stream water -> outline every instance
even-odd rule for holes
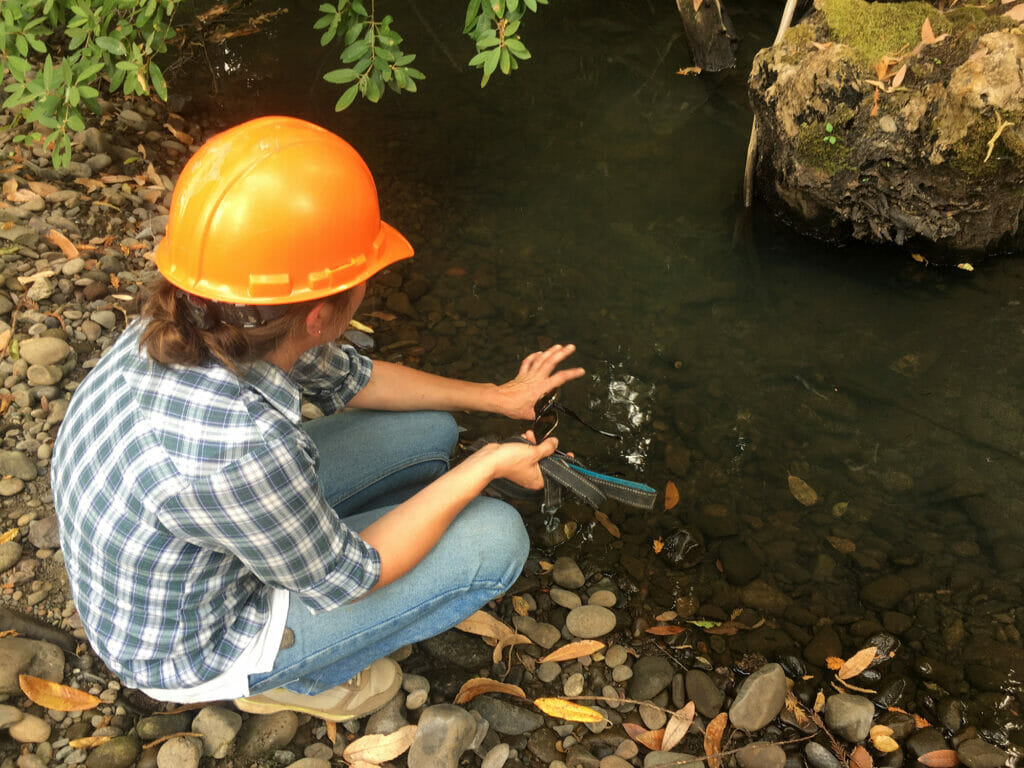
[[[484,380],[512,376],[522,355],[553,342],[574,342],[589,376],[565,389],[562,400],[597,426],[622,430],[623,441],[606,440],[565,419],[558,429],[563,444],[596,468],[680,491],[680,504],[645,516],[621,507],[607,511],[623,534],[616,540],[583,508],[568,505],[554,516],[530,521],[542,555],[568,554],[616,579],[629,595],[638,630],[669,608],[686,618],[726,619],[743,607],[769,622],[731,636],[678,637],[727,662],[748,653],[800,653],[830,625],[840,639],[835,654],[848,656],[883,628],[900,639],[904,649],[881,679],[867,680],[891,704],[941,714],[944,702],[964,700],[991,739],[1019,751],[1024,579],[1024,418],[1022,414],[1024,261],[993,255],[972,272],[924,267],[904,251],[830,246],[800,238],[758,210],[745,217],[740,186],[750,121],[744,77],[755,51],[772,40],[779,10],[748,0],[727,5],[742,41],[735,72],[683,77],[675,72],[691,63],[674,3],[635,0],[613,3],[555,0],[521,30],[534,58],[509,79],[498,76],[481,92],[478,72],[465,67],[473,44],[460,36],[462,8],[397,0],[386,5],[427,78],[419,92],[333,113],[339,91],[318,79],[338,57],[317,47],[313,9],[293,9],[260,35],[210,49],[218,94],[201,98],[212,86],[205,60],[188,64],[196,99],[229,123],[278,111],[325,124],[357,146],[378,178],[384,216],[410,237],[418,252],[397,283],[414,301],[417,313],[377,332],[378,352],[432,369]],[[509,423],[466,417],[469,432],[512,433]],[[794,497],[790,475],[813,487],[819,500],[806,507]]]

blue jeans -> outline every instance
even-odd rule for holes
[[[286,624],[295,634],[294,646],[280,651],[271,672],[248,677],[252,695],[282,686],[300,694],[315,694],[345,682],[373,662],[409,643],[429,638],[454,626],[490,600],[503,594],[518,577],[529,550],[528,537],[518,511],[502,501],[479,496],[462,510],[430,553],[406,575],[352,603],[315,616],[293,596]],[[349,410],[305,424],[321,455],[319,473],[322,492],[347,527],[360,531],[445,472],[457,438],[456,422],[448,413],[430,412],[399,413]]]

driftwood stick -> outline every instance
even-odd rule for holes
[[[752,123],[746,158],[744,177],[744,206],[748,208],[752,207],[754,170],[756,163],[757,147],[758,143],[756,114],[755,113]],[[777,45],[781,40],[791,25],[796,6],[798,0],[787,0],[776,36],[773,45]]]

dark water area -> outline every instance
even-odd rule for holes
[[[376,338],[382,356],[461,376],[490,380],[513,376],[522,355],[553,342],[574,342],[589,376],[565,388],[564,401],[599,426],[616,425],[625,439],[611,442],[567,421],[558,428],[562,444],[597,468],[663,487],[671,480],[681,492],[679,506],[645,515],[621,507],[606,510],[623,534],[616,540],[581,506],[530,520],[540,556],[572,555],[588,570],[607,573],[629,597],[638,632],[668,609],[686,619],[751,620],[733,636],[706,636],[695,627],[670,641],[717,664],[738,664],[745,654],[815,656],[807,647],[848,657],[879,631],[897,637],[901,646],[891,662],[857,683],[878,692],[876,701],[917,712],[955,731],[958,701],[988,738],[1018,753],[1022,747],[1024,532],[1024,357],[1024,261],[998,254],[969,271],[924,267],[906,250],[831,246],[802,238],[771,219],[761,206],[745,217],[740,190],[751,117],[744,77],[755,51],[773,39],[779,9],[748,1],[727,4],[742,41],[737,71],[696,77],[675,74],[691,63],[674,3],[556,1],[525,22],[521,35],[535,57],[509,79],[498,76],[481,92],[478,72],[465,67],[473,43],[460,36],[464,6],[394,1],[386,8],[427,77],[416,96],[387,93],[380,106],[358,103],[342,114],[332,112],[340,91],[318,79],[337,62],[338,51],[318,48],[314,9],[293,8],[264,34],[210,49],[217,94],[207,64],[199,55],[179,71],[179,93],[195,92],[187,111],[223,125],[274,111],[306,117],[339,132],[363,154],[378,180],[384,216],[414,242],[418,256],[377,286],[408,293],[416,315],[380,325]],[[470,434],[512,434],[508,421],[461,417]],[[804,507],[790,489],[791,475],[813,487],[819,500]]]

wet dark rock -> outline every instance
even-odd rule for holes
[[[561,758],[562,754],[557,750],[557,744],[559,737],[555,732],[547,728],[540,728],[532,733],[529,738],[527,744],[527,749],[539,760],[546,764]]]
[[[758,576],[762,568],[761,558],[756,554],[743,542],[736,538],[730,538],[723,542],[719,550],[718,555],[724,574],[729,582],[737,586],[744,586]]]
[[[740,687],[732,704],[729,709],[729,719],[734,727],[752,733],[762,728],[778,715],[784,704],[786,692],[786,678],[781,666],[775,663],[764,666],[745,680]]]
[[[682,526],[664,538],[664,548],[661,556],[675,567],[682,569],[694,567],[703,561],[705,555],[704,540],[699,530],[691,526]]]
[[[871,726],[875,711],[873,703],[867,698],[863,696],[847,694],[835,694],[826,699],[824,709],[824,718],[827,726],[834,734],[850,742],[859,742],[865,739]]]
[[[911,701],[916,690],[914,682],[907,675],[897,675],[883,679],[878,687],[877,692],[873,697],[875,703],[884,708],[895,707],[902,708]]]
[[[861,599],[870,607],[880,610],[890,610],[894,608],[906,597],[910,590],[910,586],[904,578],[897,574],[886,574],[865,584],[861,590]]]
[[[462,753],[470,748],[477,731],[477,723],[472,715],[460,707],[450,704],[440,704],[425,708],[420,717],[414,740],[408,754],[408,768],[457,768]]]
[[[919,730],[906,739],[904,746],[913,756],[918,757],[929,752],[949,748],[941,732],[933,727],[927,727]]]
[[[127,735],[114,738],[90,751],[85,763],[86,768],[128,768],[134,764],[141,751],[141,742],[135,735]]]
[[[1007,752],[981,739],[970,739],[961,743],[957,748],[957,755],[961,762],[969,768],[998,768],[1006,763],[1009,757]]]
[[[902,748],[885,754],[875,760],[875,765],[879,768],[901,768],[905,761],[905,756]]]
[[[965,721],[966,705],[962,700],[951,697],[943,697],[939,701],[936,707],[936,715],[939,722],[944,728],[951,732],[958,732],[963,726]]]
[[[491,651],[476,638],[457,630],[452,630],[422,641],[419,645],[430,655],[450,665],[471,671],[489,667],[491,663]]]
[[[506,735],[513,736],[529,733],[541,727],[544,722],[543,716],[537,712],[525,709],[503,700],[486,695],[475,697],[468,705],[470,710],[478,712],[490,725],[496,732]]]
[[[891,659],[899,649],[901,645],[900,640],[892,634],[887,632],[880,632],[867,638],[862,647],[874,647],[877,649],[875,657],[870,666],[875,667],[891,660]]]
[[[600,760],[592,754],[583,746],[579,744],[573,744],[567,751],[564,760],[568,768],[600,768]]]
[[[236,751],[243,756],[254,756],[266,751],[283,748],[291,742],[298,728],[298,718],[294,712],[283,711],[273,714],[252,716],[244,722],[236,739]]]
[[[813,768],[841,768],[842,764],[830,750],[814,741],[809,741],[804,748],[804,752],[808,763]]]
[[[734,512],[720,504],[706,504],[695,514],[694,519],[701,532],[710,539],[734,536],[740,532],[739,522]]]
[[[784,768],[786,761],[786,753],[779,745],[761,741],[749,743],[741,749],[735,756],[741,768]]]
[[[913,619],[905,614],[895,611],[884,611],[882,614],[882,622],[884,627],[895,635],[899,635],[907,631],[913,624]]]
[[[556,559],[552,573],[552,579],[557,585],[567,589],[578,589],[584,585],[585,579],[582,571],[573,559],[565,556]]]
[[[157,715],[143,718],[136,724],[136,732],[142,740],[147,742],[174,733],[186,732],[190,730],[193,712],[183,712],[172,715]]]
[[[902,744],[917,728],[916,722],[912,716],[904,712],[899,712],[887,711],[880,714],[876,721],[879,724],[889,727],[893,732],[893,739]]]
[[[367,721],[364,732],[368,734],[391,734],[407,724],[406,711],[404,704],[405,697],[401,690],[386,704],[379,710],[371,715]]]
[[[824,668],[828,657],[842,657],[842,645],[838,634],[832,626],[824,626],[816,633],[811,641],[804,650],[804,658],[812,665]]]
[[[671,682],[675,669],[669,660],[662,656],[646,656],[637,660],[632,669],[634,675],[630,680],[628,690],[628,698],[643,701],[653,699],[657,694],[666,689]]]

